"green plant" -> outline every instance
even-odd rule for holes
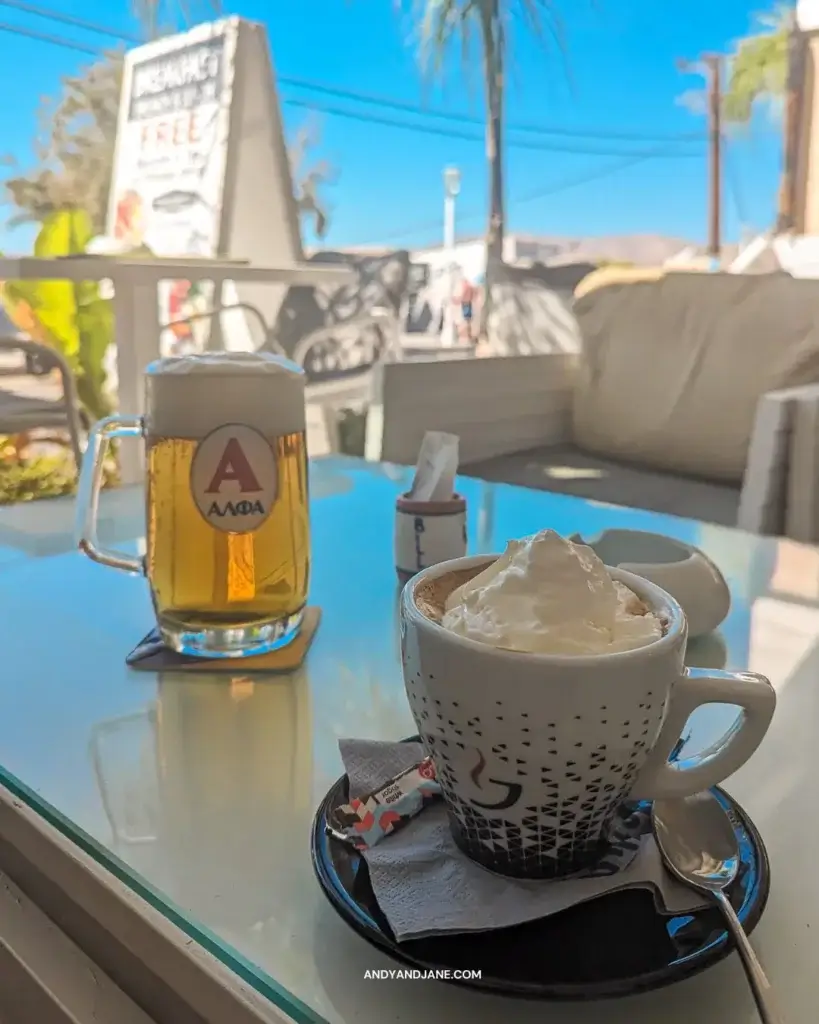
[[[20,455],[7,438],[0,438],[0,506],[42,499],[73,495],[76,491],[77,471],[72,455],[67,451],[47,452],[32,450]],[[103,470],[103,487],[116,486],[119,482],[117,469],[114,461],[109,459]]]
[[[76,487],[76,473],[70,458],[42,455],[10,462],[0,463],[0,505],[7,505],[44,498],[51,498],[74,494]]]
[[[64,356],[75,375],[80,399],[92,419],[100,419],[112,410],[105,391],[104,358],[113,340],[113,316],[110,302],[100,296],[98,282],[42,281],[9,281],[4,284],[5,297],[12,306],[24,304],[42,328],[49,343]],[[52,258],[85,252],[92,235],[92,222],[85,210],[67,208],[49,213],[44,219],[34,245],[34,256]]]
[[[794,25],[794,10],[790,5],[778,4],[771,14],[756,16],[758,31],[740,40],[730,58],[728,81],[723,102],[724,117],[728,122],[743,124],[749,122],[756,104],[766,102],[776,104],[785,94],[788,72],[790,36]]]

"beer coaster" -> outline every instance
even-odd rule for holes
[[[166,647],[161,639],[158,629],[152,629],[126,657],[126,664],[133,669],[145,671],[187,671],[225,673],[235,675],[240,666],[242,672],[286,673],[294,670],[301,665],[311,644],[321,620],[321,609],[316,606],[308,606],[305,611],[300,631],[295,640],[284,648],[264,654],[243,658],[204,658],[180,654]]]

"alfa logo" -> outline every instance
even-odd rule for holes
[[[268,517],[276,500],[278,480],[275,453],[267,439],[253,428],[239,424],[228,424],[213,431],[199,443],[192,463],[190,480],[192,495],[199,511],[208,523],[223,532],[244,533],[257,529]]]
[[[227,481],[237,481],[241,493],[259,493],[262,489],[237,437],[231,436],[225,445],[224,450],[212,479],[206,491],[207,494],[219,495],[222,487]]]

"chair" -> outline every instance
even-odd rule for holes
[[[362,371],[340,375],[335,379],[308,381],[306,388],[308,437],[311,456],[331,455],[339,450],[339,419],[342,409],[363,407],[369,398],[372,363],[366,361]],[[299,340],[290,359],[306,369],[311,361],[311,351],[336,338],[341,333],[374,327],[385,333],[385,343],[380,355],[381,360],[402,360],[402,353],[398,319],[391,310],[379,307],[345,322],[317,329]],[[209,320],[240,309],[250,316],[259,327],[260,341],[256,348],[287,355],[266,322],[260,310],[248,303],[240,302],[235,304],[221,305],[210,310],[197,312],[166,324],[165,330],[182,323],[189,324],[203,320]]]
[[[574,303],[583,341],[583,352],[499,357],[458,362],[385,364],[376,373],[367,430],[367,458],[414,464],[425,429],[446,430],[460,435],[463,472],[485,480],[505,482],[812,542],[819,540],[819,329],[814,319],[819,290],[816,282],[798,281],[783,275],[754,276],[678,274],[661,280],[604,288]]]
[[[195,312],[188,315],[168,322],[162,327],[162,331],[170,330],[182,324],[191,325],[203,320],[215,320],[214,327],[217,329],[211,332],[206,348],[210,350],[221,347],[222,335],[221,320],[224,314],[241,311],[255,321],[261,333],[261,342],[257,347],[268,347],[279,354],[284,355],[283,349],[270,336],[270,330],[260,310],[248,302],[237,302],[228,304],[221,304],[209,310]]]
[[[82,440],[83,432],[82,413],[72,372],[62,355],[49,346],[24,338],[0,338],[0,352],[21,352],[25,358],[25,363],[15,375],[18,379],[25,376],[42,377],[57,369],[61,377],[62,394],[56,398],[47,398],[18,393],[0,386],[0,433],[10,435],[25,433],[35,429],[48,428],[67,429],[78,472],[82,461]],[[8,369],[3,375],[6,382],[12,378]]]
[[[400,337],[399,320],[390,309],[375,308],[342,324],[318,329],[301,339],[294,352],[294,360],[306,368],[312,365],[311,350],[321,349],[327,341],[336,341],[339,333],[358,332],[373,327],[384,335],[384,345],[380,352],[370,352],[362,362],[360,371],[341,372],[332,379],[308,381],[306,392],[308,419],[308,443],[311,456],[329,455],[341,451],[341,419],[343,411],[364,412],[369,400],[374,368],[384,362],[400,362],[403,358]]]

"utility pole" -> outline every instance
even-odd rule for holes
[[[795,225],[797,165],[800,157],[801,120],[803,115],[807,42],[805,35],[795,22],[790,32],[788,50],[788,71],[784,131],[784,161],[779,196],[776,232],[781,234],[803,229],[801,225]]]
[[[722,148],[722,59],[719,55],[706,55],[703,59],[708,75],[709,119],[709,234],[708,254],[716,269],[720,266],[721,258]]]
[[[722,71],[723,57],[715,54],[706,54],[697,62],[678,61],[678,67],[682,72],[703,74],[707,80],[709,157],[708,164],[708,191],[709,201],[708,224],[708,255],[712,263],[712,269],[719,269],[721,259],[722,237]]]
[[[442,345],[453,346],[456,340],[456,325],[454,313],[455,267],[456,258],[455,253],[456,238],[455,229],[455,207],[456,199],[460,192],[461,176],[459,169],[455,167],[446,167],[443,172],[444,192],[444,234],[443,245],[446,264],[445,274],[446,286],[445,292],[444,327]]]

